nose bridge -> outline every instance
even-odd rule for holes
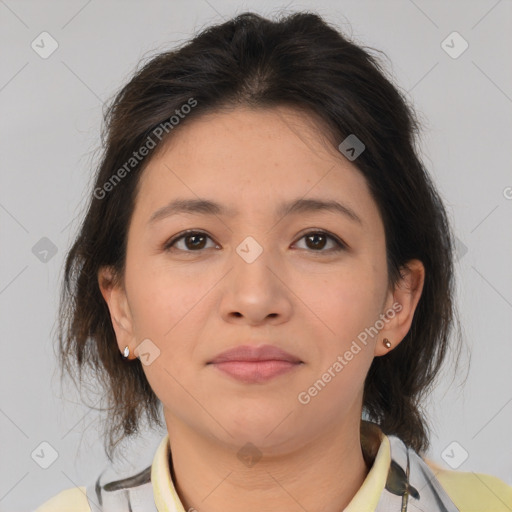
[[[286,292],[286,288],[279,276],[279,263],[276,257],[277,252],[267,246],[269,239],[262,235],[248,235],[234,249],[232,257],[232,270],[229,274],[229,280],[225,286],[222,301],[222,310],[226,318],[234,315],[244,317],[252,323],[263,321],[267,317],[287,317],[290,311],[290,304]]]
[[[246,264],[251,264],[259,259],[267,259],[269,249],[268,244],[268,239],[267,241],[263,239],[263,235],[257,235],[257,238],[251,235],[244,238],[238,245],[236,248],[236,253]],[[266,254],[265,258],[259,258],[265,252]],[[264,249],[264,245],[266,246]]]
[[[244,281],[248,279],[252,282],[263,284],[267,284],[268,274],[273,275],[268,267],[272,267],[275,263],[273,256],[274,251],[268,245],[268,239],[261,235],[257,235],[258,239],[254,236],[248,234],[236,247],[233,256],[234,273],[237,280],[243,279]]]

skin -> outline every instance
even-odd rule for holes
[[[285,107],[255,110],[240,108],[204,115],[178,128],[163,150],[156,153],[144,171],[128,233],[126,272],[121,283],[112,285],[110,268],[102,268],[98,276],[102,294],[108,304],[120,351],[129,346],[132,359],[139,343],[148,338],[160,352],[151,364],[143,366],[148,381],[162,403],[173,457],[173,480],[185,508],[208,512],[255,511],[336,512],[348,505],[368,474],[359,442],[364,380],[374,357],[383,357],[400,343],[409,330],[424,283],[424,268],[419,260],[410,261],[403,280],[393,289],[388,288],[384,229],[380,215],[361,172],[321,136],[321,126],[305,114]],[[273,344],[300,358],[303,364],[264,383],[242,383],[207,364],[217,354],[241,344],[262,345]],[[364,330],[374,324],[396,302],[403,307],[361,350],[306,406],[296,397],[312,386]],[[152,213],[176,198],[208,198],[239,211],[235,216],[181,213],[147,225]],[[276,217],[273,211],[281,201],[303,198],[335,199],[355,210],[363,224],[337,213],[321,211]],[[250,235],[264,251],[250,264],[235,250]],[[250,467],[237,458],[238,451],[250,441],[258,450],[262,458]],[[205,232],[208,238],[181,238],[170,252],[162,248],[167,241],[187,228]],[[348,247],[333,253],[336,243],[328,238],[316,243],[304,235],[312,231],[330,232]],[[382,345],[384,337],[392,342],[391,350]]]

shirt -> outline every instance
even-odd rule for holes
[[[440,512],[512,512],[512,488],[499,478],[485,474],[444,469],[428,459],[422,458],[396,436],[384,434],[376,424],[363,420],[361,426],[361,445],[364,458],[371,467],[362,485],[343,512],[403,512],[407,511]],[[35,512],[124,512],[128,510],[135,512],[186,512],[175,488],[170,469],[171,453],[168,434],[159,443],[151,465],[142,471],[127,478],[112,480],[107,467],[92,484],[64,490],[39,507]]]

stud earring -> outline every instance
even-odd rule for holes
[[[386,338],[384,338],[383,343],[388,349],[391,348],[391,342]]]
[[[129,356],[130,352],[130,350],[128,346],[126,346],[123,353],[123,356],[126,360]]]

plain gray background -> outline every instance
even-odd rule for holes
[[[141,57],[171,48],[205,26],[250,9],[265,15],[308,8],[321,14],[360,43],[380,49],[389,56],[388,69],[413,102],[424,124],[421,146],[424,160],[445,200],[459,243],[457,294],[465,345],[473,353],[467,381],[464,360],[457,380],[446,374],[427,405],[433,428],[431,458],[443,466],[495,475],[512,485],[512,380],[511,373],[512,351],[512,171],[512,73],[510,57],[512,38],[512,9],[511,0],[451,1],[341,1],[299,2],[203,0],[131,1],[28,1],[0,0],[0,35],[2,48],[0,72],[1,138],[0,234],[1,238],[0,297],[2,368],[0,372],[0,426],[1,438],[0,511],[30,510],[63,489],[91,482],[106,465],[97,413],[88,409],[72,389],[61,392],[53,346],[53,332],[64,257],[76,231],[91,181],[100,139],[102,104],[130,77]],[[137,469],[151,462],[154,450],[165,432],[147,432],[127,448]],[[45,30],[58,42],[58,49],[45,60],[31,47]],[[50,240],[57,252],[42,262],[38,248]],[[42,468],[53,452],[43,442],[49,443],[58,456],[46,470]],[[469,47],[455,58],[467,41]]]

